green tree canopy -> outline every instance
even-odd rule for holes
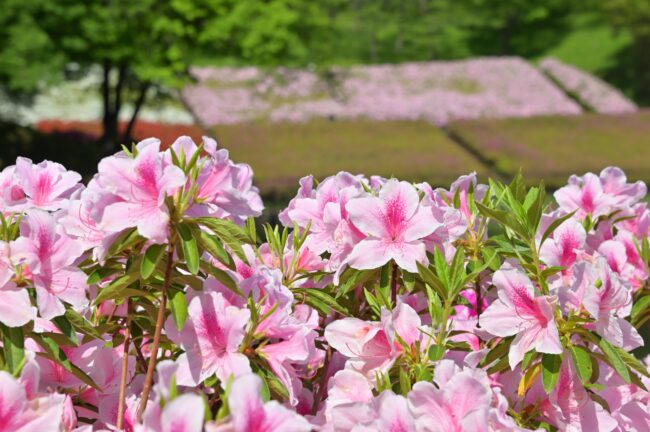
[[[53,82],[87,72],[89,68],[99,66],[104,73],[100,90],[103,101],[104,142],[109,152],[129,137],[140,108],[148,96],[160,86],[179,87],[187,82],[189,67],[198,50],[225,58],[238,58],[258,64],[298,64],[308,62],[312,54],[308,47],[311,35],[316,34],[327,21],[315,4],[297,0],[86,0],[82,2],[71,0],[0,0],[0,83],[14,94],[30,94]],[[118,136],[118,117],[127,97],[135,104],[135,112],[123,137]]]

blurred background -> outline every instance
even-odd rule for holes
[[[0,165],[13,164],[17,155],[55,160],[89,177],[100,158],[144,137],[157,136],[168,146],[178,135],[214,136],[236,161],[252,164],[256,181],[272,210],[295,193],[298,178],[309,173],[322,177],[344,170],[447,185],[461,174],[477,171],[481,177],[509,177],[521,169],[531,183],[543,178],[552,186],[562,185],[570,174],[597,171],[608,165],[621,165],[630,178],[650,181],[650,111],[643,108],[650,105],[650,0],[69,0],[0,0]]]

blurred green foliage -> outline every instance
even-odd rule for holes
[[[117,118],[126,101],[136,106],[132,124],[142,104],[161,93],[159,88],[180,87],[189,82],[189,66],[203,63],[220,64],[327,68],[333,64],[380,63],[449,59],[486,55],[515,55],[536,58],[571,40],[561,53],[584,53],[592,38],[570,38],[581,21],[579,31],[585,31],[584,22],[575,17],[594,16],[594,25],[608,28],[591,34],[607,39],[615,31],[631,35],[619,45],[610,44],[613,59],[594,62],[597,72],[640,102],[650,104],[650,2],[646,0],[543,0],[136,0],[0,0],[0,86],[11,95],[25,97],[57,81],[82,75],[92,67],[101,67],[103,80],[100,90],[104,103],[104,141],[108,151],[130,138],[131,125],[123,136],[118,136]],[[587,52],[599,52],[598,45]]]

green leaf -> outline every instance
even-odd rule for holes
[[[188,307],[184,292],[181,290],[170,290],[168,297],[174,323],[178,331],[181,331],[188,317]]]
[[[144,279],[148,279],[153,273],[161,259],[164,253],[165,247],[166,245],[157,244],[153,244],[147,248],[142,260],[140,268],[141,277]]]
[[[441,345],[434,345],[436,344],[429,346],[428,352],[428,356],[431,361],[437,361],[441,359],[444,355],[446,351],[445,346]]]
[[[12,328],[0,323],[0,330],[2,333],[3,348],[5,361],[8,371],[17,377],[25,361],[23,328],[19,327]]]
[[[574,215],[576,211],[574,211],[557,219],[552,222],[547,228],[543,234],[539,245],[540,249],[547,238],[564,222],[570,218]]]
[[[521,364],[521,368],[522,370],[526,370],[531,361],[536,357],[537,352],[534,349],[529,351],[525,354]]]
[[[449,293],[450,281],[450,268],[446,261],[444,256],[440,249],[436,247],[434,251],[434,261],[435,271],[442,284],[445,289],[445,298],[448,298]]]
[[[202,260],[201,265],[202,269],[208,274],[216,279],[229,289],[241,297],[245,297],[245,296],[237,284],[233,279],[226,271],[222,270],[207,262]]]
[[[404,368],[400,368],[399,371],[399,375],[400,393],[403,395],[407,395],[411,389],[411,381],[409,377],[408,373]]]
[[[102,335],[97,331],[95,327],[82,316],[72,309],[66,309],[65,316],[75,329],[79,332],[97,339],[101,339]]]
[[[421,277],[425,284],[432,288],[438,295],[442,299],[447,299],[447,292],[446,288],[443,283],[429,268],[424,266],[418,262],[415,263],[417,267],[419,276]]]
[[[507,360],[508,355],[507,354],[511,345],[512,339],[507,339],[495,345],[486,355],[481,361],[480,364],[481,367],[490,365],[496,360],[505,358]]]
[[[208,253],[230,269],[235,271],[236,265],[233,259],[223,246],[222,242],[219,238],[204,231],[200,231],[199,238],[199,243]]]
[[[55,325],[67,339],[73,343],[74,345],[79,346],[79,341],[75,330],[69,320],[63,315],[60,316],[56,317],[52,320]]]
[[[132,246],[140,240],[142,239],[139,235],[136,228],[131,228],[133,229],[128,229],[118,236],[108,249],[107,256],[113,256],[120,253],[126,249]]]
[[[650,295],[645,295],[639,299],[635,302],[632,308],[631,315],[632,321],[635,322],[645,312],[649,310],[650,304]]]
[[[465,268],[465,259],[464,248],[458,247],[454,256],[450,268],[450,287],[453,291],[449,293],[449,296],[452,296],[463,287],[463,280],[466,275]]]
[[[105,287],[101,288],[93,303],[95,305],[107,300],[118,299],[127,287],[139,279],[139,272],[132,269],[130,272],[116,279]]]
[[[333,310],[346,316],[349,316],[349,311],[343,306],[336,301],[336,299],[321,289],[315,288],[296,288],[292,290],[294,293],[303,295],[307,304],[319,310],[325,314],[329,314],[331,310]]]
[[[512,212],[507,212],[505,211],[492,209],[480,203],[477,203],[477,206],[481,214],[499,222],[521,236],[522,238],[526,238],[527,234],[526,230],[516,218]]]
[[[625,362],[621,357],[619,353],[615,347],[605,339],[600,339],[599,346],[609,361],[610,365],[612,366],[625,382],[629,384],[631,383],[631,379],[629,370]]]
[[[582,383],[585,384],[589,383],[593,373],[592,360],[590,354],[586,349],[581,346],[571,346],[571,352],[572,356],[577,373]]]
[[[645,366],[633,355],[618,347],[616,347],[616,350],[627,366],[631,369],[646,377],[650,378],[650,374]]]
[[[254,243],[246,231],[232,222],[222,219],[205,217],[195,219],[198,223],[212,230],[222,241],[229,248],[243,260],[247,261],[241,245],[244,243],[252,244]]]
[[[122,271],[122,268],[116,267],[101,267],[96,269],[88,276],[87,281],[87,285],[93,285],[100,282],[106,278],[119,272]]]
[[[543,354],[542,359],[542,379],[544,390],[548,394],[554,389],[557,384],[559,378],[562,361],[562,355],[547,354]]]
[[[197,242],[192,233],[192,231],[188,225],[184,223],[178,223],[176,227],[179,237],[185,261],[190,272],[195,275],[198,274],[199,268],[199,259],[200,257]]]

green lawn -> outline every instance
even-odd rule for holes
[[[450,140],[441,130],[426,122],[392,121],[387,122],[319,120],[301,124],[284,124],[256,123],[214,126],[213,130],[221,146],[230,150],[231,157],[238,162],[247,162],[254,168],[255,182],[265,194],[294,195],[299,177],[312,174],[321,179],[342,170],[369,175],[395,176],[399,178],[414,181],[428,181],[435,185],[447,185],[461,174],[476,171],[486,177],[487,173],[473,157]]]
[[[593,114],[559,117],[541,117],[522,119],[460,121],[449,125],[450,130],[473,148],[494,162],[496,168],[511,175],[522,169],[526,179],[533,182],[542,178],[551,186],[562,186],[570,174],[581,174],[588,171],[597,172],[609,165],[616,165],[625,170],[629,178],[650,181],[650,111],[642,111],[638,113],[618,116]]]

